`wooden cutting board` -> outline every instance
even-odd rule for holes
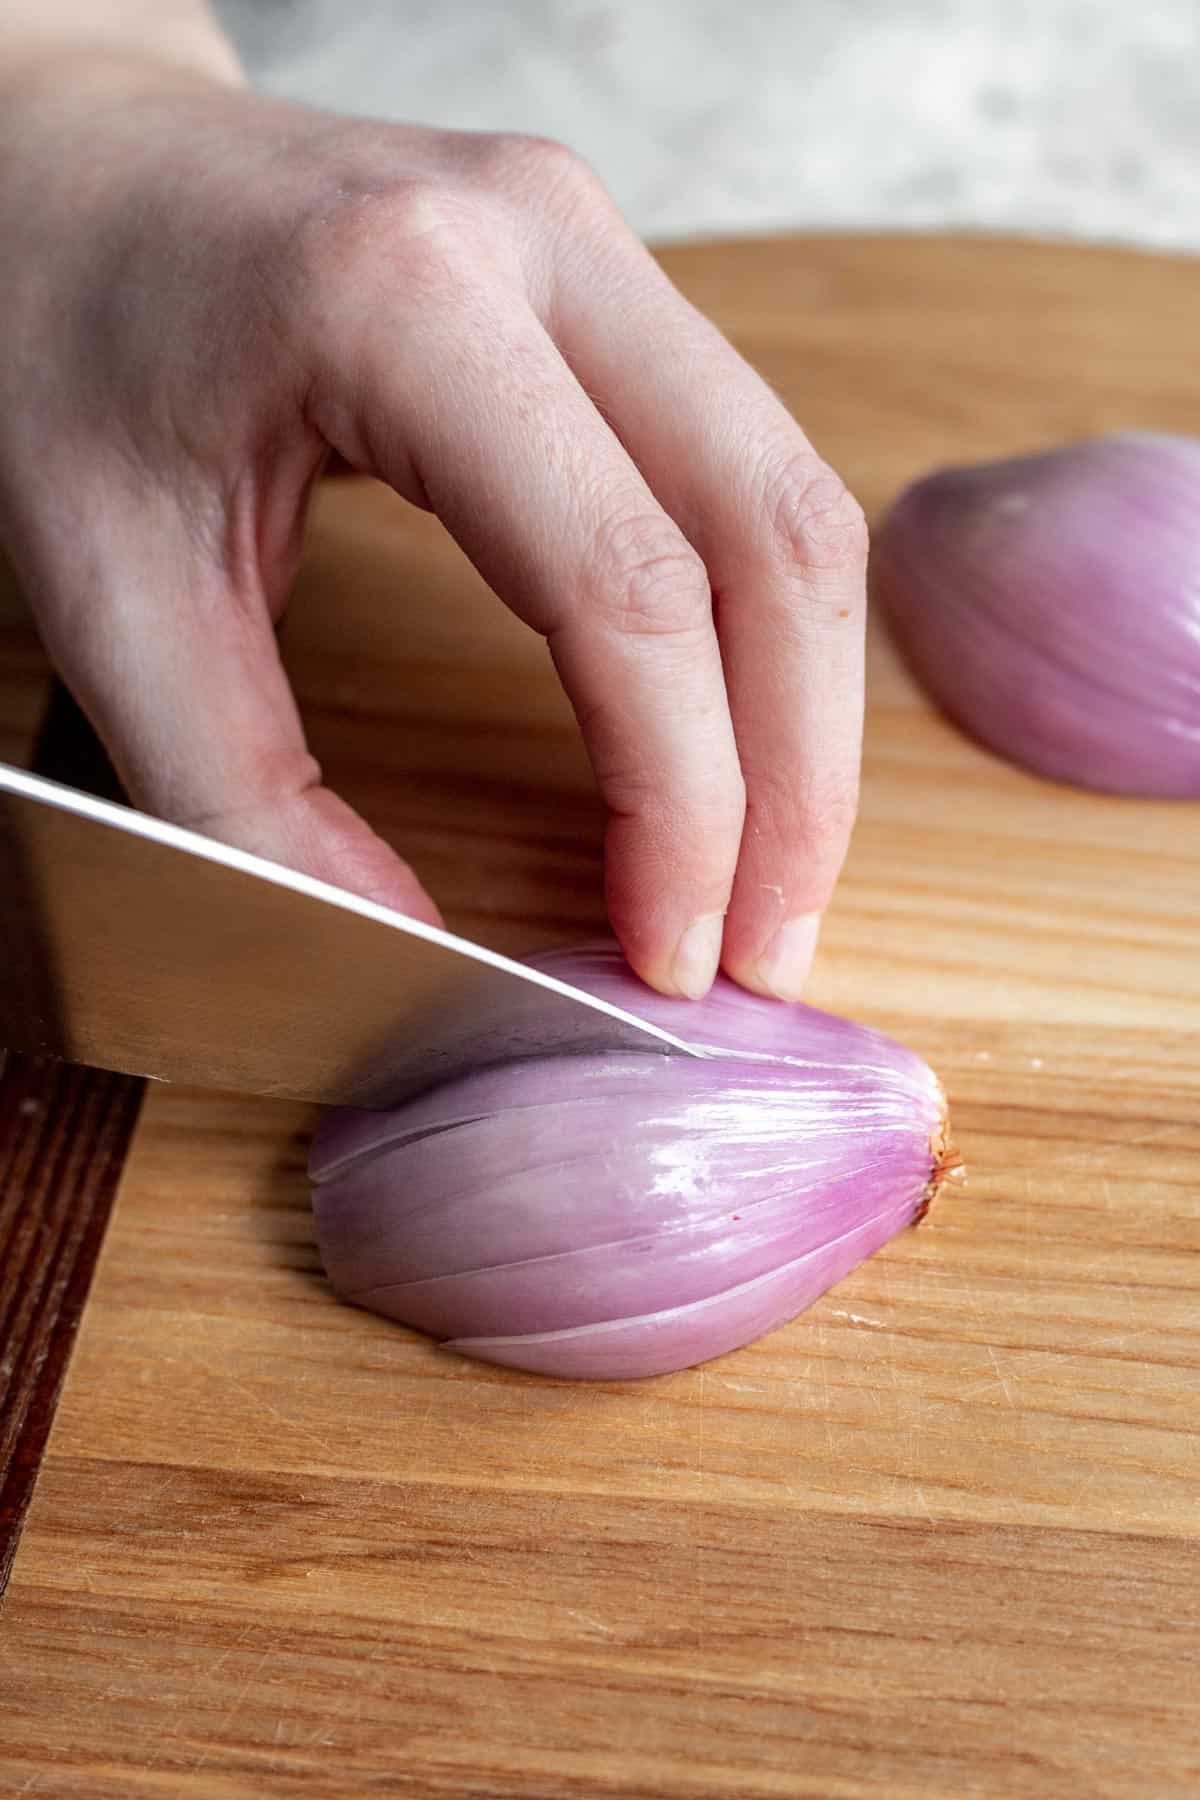
[[[307,1108],[177,1090],[148,1093],[14,1571],[0,1637],[0,1788],[55,1797],[363,1795],[722,1800],[728,1796],[1189,1796],[1200,1790],[1200,807],[1103,799],[1042,784],[990,758],[929,711],[879,638],[874,642],[862,820],[820,955],[812,998],[901,1034],[944,1075],[971,1181],[788,1329],[705,1368],[642,1384],[572,1387],[475,1365],[332,1299],[319,1272],[306,1205]],[[775,384],[872,510],[926,467],[1133,425],[1200,431],[1200,266],[1188,261],[977,240],[818,238],[683,248],[665,262]],[[342,481],[322,493],[285,645],[330,780],[410,855],[456,927],[510,952],[587,935],[601,925],[599,815],[569,716],[539,642],[509,620],[433,524],[370,485]],[[0,685],[5,750],[26,751],[44,677],[10,614]]]

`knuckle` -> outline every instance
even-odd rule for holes
[[[793,780],[775,764],[764,769],[752,769],[748,776],[748,816],[758,839],[788,846],[805,872],[806,883],[823,865],[830,864],[828,887],[833,887],[835,870],[850,836],[856,818],[858,801],[856,776],[829,776],[818,785],[798,770]]]
[[[747,799],[745,780],[737,768],[729,771],[721,784],[710,784],[696,796],[687,821],[687,832],[683,841],[695,841],[695,833],[699,833],[702,840],[724,847],[728,863],[727,875],[730,888],[733,880],[738,848],[746,819]]]
[[[857,782],[853,781],[831,786],[810,802],[806,817],[807,835],[813,844],[835,852],[838,867],[855,823],[858,806]],[[834,873],[831,869],[828,886],[833,887]]]
[[[468,190],[448,181],[422,175],[394,176],[341,183],[307,210],[297,233],[297,249],[306,274],[323,280],[332,276],[359,279],[377,270],[382,276],[401,267],[406,280],[428,278],[438,282],[456,270],[463,245],[473,240],[477,206]]]
[[[595,606],[604,622],[625,634],[637,636],[670,636],[706,629],[711,622],[711,595],[706,567],[694,548],[663,519],[635,514],[604,530],[597,550],[593,575]]]
[[[855,570],[865,566],[868,544],[867,524],[861,506],[833,470],[811,452],[790,455],[767,480],[767,506],[771,525],[789,560],[814,570],[840,572]]]
[[[535,194],[541,199],[554,192],[563,192],[572,196],[591,191],[601,191],[599,181],[584,158],[569,146],[555,139],[530,134],[507,133],[490,135],[480,140],[477,156],[477,175],[487,185],[522,194]]]
[[[696,856],[696,845],[703,845],[705,865],[716,868],[727,889],[732,888],[738,848],[746,816],[746,789],[739,770],[734,765],[719,779],[709,775],[684,784],[664,784],[662,768],[643,762],[608,770],[603,784],[608,807],[623,818],[637,820],[656,861],[665,869],[677,871]]]

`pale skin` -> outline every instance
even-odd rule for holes
[[[859,508],[775,395],[663,276],[591,173],[567,148],[537,139],[376,124],[269,101],[248,91],[234,52],[198,0],[3,0],[0,44],[0,531],[56,665],[97,726],[136,804],[432,921],[438,910],[408,865],[320,781],[273,635],[295,565],[310,490],[332,453],[439,516],[505,603],[545,638],[576,712],[607,808],[606,891],[611,922],[634,969],[662,992],[702,996],[720,965],[743,986],[787,1000],[801,995],[855,814],[862,707],[865,532]]]

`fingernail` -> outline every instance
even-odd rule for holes
[[[801,998],[812,966],[821,920],[820,913],[810,913],[785,922],[776,932],[756,964],[756,973],[763,987],[780,1000],[793,1001]]]
[[[697,917],[683,933],[678,943],[672,968],[672,980],[679,993],[688,999],[701,999],[709,991],[715,978],[721,954],[724,920],[724,914],[719,912]]]

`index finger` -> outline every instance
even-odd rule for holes
[[[608,809],[606,876],[610,918],[632,965],[648,982],[668,993],[700,997],[716,974],[743,817],[743,790],[704,564],[667,515],[531,310],[499,284],[487,295],[463,282],[418,328],[393,336],[383,316],[366,327],[362,378],[352,393],[359,419],[347,435],[345,407],[317,401],[332,417],[324,429],[336,446],[404,491],[419,491],[509,606],[545,637],[571,699]],[[341,399],[347,386],[336,367],[324,377]]]

